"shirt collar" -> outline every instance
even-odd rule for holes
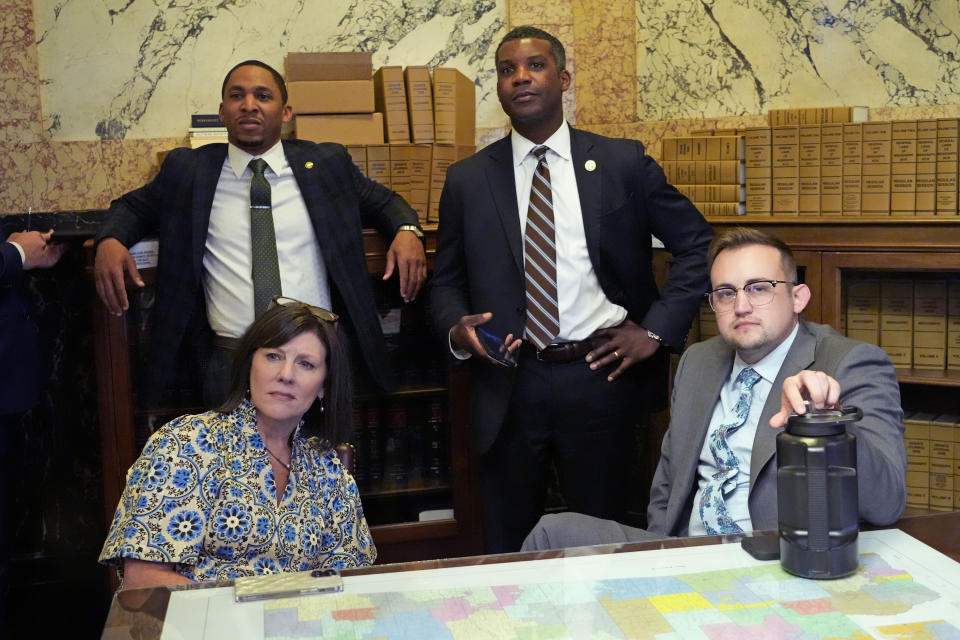
[[[281,175],[288,165],[281,141],[278,140],[276,144],[264,153],[258,156],[252,155],[231,143],[228,143],[228,157],[231,168],[238,179],[248,170],[248,164],[253,158],[258,157],[264,159],[272,172],[276,175]]]
[[[569,161],[571,157],[570,130],[565,118],[559,128],[541,145],[534,143],[523,136],[513,128],[511,132],[511,140],[514,165],[519,167],[534,148],[540,146],[546,146],[561,158]]]
[[[742,360],[738,353],[735,357],[733,367],[729,381],[735,381],[741,370],[748,367],[753,368],[763,379],[772,384],[776,378],[789,351],[798,333],[799,321],[786,339],[781,342],[777,347],[756,363],[749,365]]]

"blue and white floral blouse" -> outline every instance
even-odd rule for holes
[[[293,441],[290,477],[278,506],[273,471],[257,427],[255,408],[246,400],[230,414],[214,412],[183,416],[164,425],[150,437],[141,455],[127,473],[127,483],[100,556],[100,562],[122,568],[122,558],[174,563],[175,571],[196,581],[231,579],[242,576],[285,571],[299,571],[325,567],[352,567],[373,564],[377,554],[362,509],[357,486],[332,449],[321,451],[300,437]]]

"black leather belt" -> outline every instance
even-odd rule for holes
[[[589,338],[581,341],[557,343],[549,345],[544,350],[539,350],[532,343],[524,341],[521,346],[521,351],[543,363],[554,364],[562,364],[577,360],[582,360],[597,344],[596,340]]]
[[[213,345],[218,348],[231,351],[235,351],[239,343],[239,339],[235,338],[217,335],[214,335],[213,340]]]

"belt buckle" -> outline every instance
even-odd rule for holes
[[[547,351],[548,348],[549,350],[550,345],[549,345],[542,350],[538,349],[535,349],[537,362],[538,361],[542,363],[550,363],[546,360],[545,360],[541,357],[543,353]]]

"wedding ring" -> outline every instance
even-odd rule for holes
[[[618,352],[616,349],[613,353],[614,356],[618,359],[622,359],[622,357]]]

